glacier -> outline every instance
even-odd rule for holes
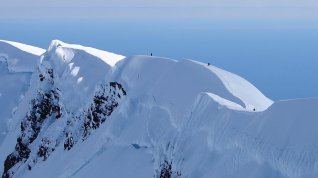
[[[1,164],[0,169],[3,178],[32,178],[37,177],[60,178],[103,177],[119,178],[134,177],[179,178],[183,177],[194,178],[309,178],[318,177],[318,144],[315,137],[318,133],[316,126],[318,122],[318,98],[295,99],[279,101],[273,101],[265,96],[254,86],[242,77],[214,66],[192,60],[177,60],[153,56],[138,55],[127,57],[93,48],[74,44],[69,44],[54,39],[46,50],[15,42],[0,40],[0,160]]]

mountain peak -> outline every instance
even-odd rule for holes
[[[113,66],[119,61],[125,58],[125,56],[120,55],[109,52],[94,48],[90,47],[88,47],[76,44],[71,44],[65,43],[59,40],[52,40],[48,48],[48,52],[54,51],[58,50],[57,51],[61,52],[63,49],[71,51],[81,51],[96,57],[100,59],[106,63],[111,66]]]

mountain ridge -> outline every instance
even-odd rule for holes
[[[7,127],[1,127],[0,152],[0,162],[4,163],[0,170],[4,178],[15,177],[83,177],[91,176],[98,177],[106,175],[110,177],[232,177],[307,177],[318,175],[318,155],[315,150],[318,146],[314,141],[314,135],[318,134],[314,126],[318,121],[314,118],[318,114],[315,109],[318,105],[317,99],[299,99],[287,101],[272,101],[262,94],[257,88],[241,77],[208,64],[190,60],[176,60],[151,56],[138,55],[127,57],[79,45],[68,44],[54,39],[49,46],[47,51],[30,59],[27,49],[22,53],[0,45],[0,52],[5,58],[0,65],[7,68],[3,61],[12,60],[10,56],[24,62],[25,57],[37,62],[33,69],[28,64],[30,86],[23,84],[22,89],[14,92],[8,92],[11,86],[6,87],[6,94],[0,86],[0,98],[1,109],[8,101],[1,97],[23,96],[1,111],[7,113],[0,120]],[[0,82],[18,80],[9,78],[8,73],[0,74]],[[11,71],[14,75],[22,70]]]

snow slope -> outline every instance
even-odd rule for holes
[[[184,162],[182,157],[177,158],[178,167],[181,167],[182,172],[190,177],[232,177],[304,177],[317,177],[317,164],[318,156],[316,151],[317,145],[314,140],[314,136],[317,131],[314,126],[317,122],[316,115],[318,114],[315,109],[318,105],[318,99],[310,99],[283,101],[276,102],[267,110],[263,112],[253,113],[223,106],[225,105],[214,99],[208,94],[204,94],[199,95],[193,107],[192,113],[185,127],[179,137],[184,138],[184,135],[188,135],[187,140],[177,139],[177,144],[176,152],[181,155],[188,155]],[[199,144],[205,145],[196,151],[193,147]],[[190,169],[194,165],[198,165],[199,169]]]
[[[0,40],[0,104],[1,108],[0,117],[0,144],[2,141],[4,136],[7,132],[7,125],[9,120],[12,116],[12,114],[17,108],[18,103],[23,99],[25,93],[28,89],[31,76],[32,73],[35,69],[40,55],[44,53],[45,50],[35,47],[15,42]]]
[[[150,56],[136,56],[126,57],[79,45],[67,44],[54,39],[45,53],[37,58],[39,62],[30,79],[30,87],[25,88],[24,97],[19,100],[0,145],[0,161],[4,164],[0,169],[4,177],[53,177],[67,178],[92,177],[140,177],[156,177],[160,178],[179,177],[253,178],[257,177],[272,178],[306,178],[318,176],[318,145],[315,140],[316,131],[318,99],[302,99],[273,102],[261,93],[257,88],[241,77],[213,66],[191,60],[177,60]],[[7,124],[8,120],[0,121]],[[6,110],[1,107],[1,112]]]
[[[33,72],[36,66],[38,57],[43,54],[45,50],[40,48],[23,44],[15,42],[0,40],[0,56],[3,58],[7,59],[6,62],[7,62],[8,70],[12,72]]]

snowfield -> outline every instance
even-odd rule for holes
[[[0,40],[0,161],[2,165],[0,169],[3,178],[32,178],[36,177],[61,178],[101,177],[122,178],[136,177],[177,178],[311,178],[318,177],[318,144],[316,140],[318,119],[318,99],[299,99],[275,102],[266,97],[253,85],[239,76],[211,65],[191,60],[176,60],[151,56],[135,56],[127,57],[96,49],[53,40],[47,50],[14,42]]]

